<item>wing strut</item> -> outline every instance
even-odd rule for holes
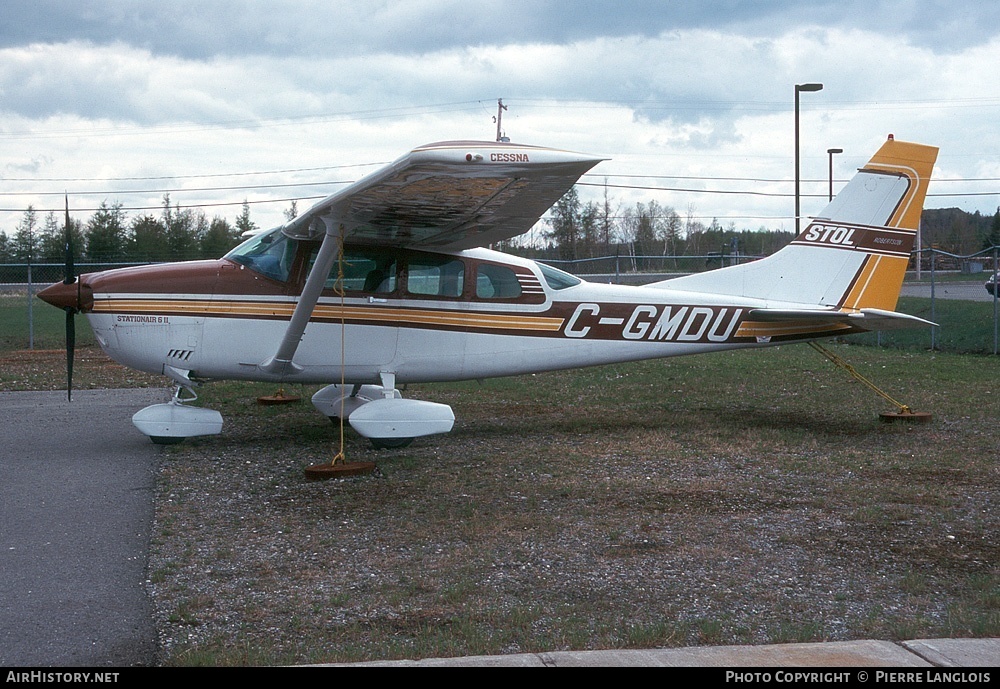
[[[294,363],[293,359],[316,304],[325,286],[325,282],[341,250],[344,233],[344,225],[332,216],[326,215],[321,217],[326,226],[326,231],[316,259],[282,340],[274,356],[259,365],[262,371],[280,378],[297,375],[303,371],[302,367]]]

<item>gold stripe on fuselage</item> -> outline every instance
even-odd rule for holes
[[[362,321],[389,326],[403,323],[417,325],[464,327],[483,329],[505,329],[556,332],[563,326],[564,318],[440,310],[327,304],[317,304],[312,315],[313,320],[341,320]],[[216,316],[258,318],[290,319],[295,309],[295,302],[139,299],[133,298],[95,300],[93,311],[99,313],[153,314],[167,316]]]
[[[782,323],[774,323],[754,321],[744,321],[739,327],[734,338],[749,338],[793,336],[803,337],[812,334],[824,334],[833,331],[848,330],[852,328],[849,324],[841,323],[815,321],[791,324],[786,322]]]

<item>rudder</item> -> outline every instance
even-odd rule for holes
[[[769,306],[802,305],[852,312],[868,309],[892,311],[895,307],[916,234],[930,177],[939,149],[919,144],[897,141],[890,137],[829,205],[786,247],[769,257],[755,262],[657,283],[656,287],[761,299]]]

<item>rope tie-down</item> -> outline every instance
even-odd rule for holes
[[[345,398],[341,395],[341,412],[338,419],[339,433],[339,447],[331,462],[307,467],[304,472],[307,478],[315,480],[323,480],[372,473],[377,466],[372,462],[347,462],[345,451]],[[334,292],[340,297],[341,327],[341,369],[340,390],[344,391],[346,384],[345,376],[346,364],[346,291],[344,285],[344,254],[343,231],[338,238],[337,276],[334,286]]]
[[[847,371],[850,375],[897,408],[898,412],[885,412],[880,414],[880,418],[885,422],[903,421],[908,422],[925,423],[931,421],[932,415],[926,412],[915,412],[908,406],[898,401],[861,374],[849,363],[817,342],[810,340],[809,345],[837,366]]]

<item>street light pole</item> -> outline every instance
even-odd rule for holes
[[[799,96],[800,92],[815,92],[823,89],[823,84],[819,83],[808,83],[804,84],[796,84],[794,91],[794,117],[795,173],[795,222],[796,236],[800,231],[800,165],[799,142]]]
[[[829,157],[829,185],[828,200],[832,202],[833,194],[833,155],[843,153],[843,149],[839,148],[831,148],[827,150]]]

